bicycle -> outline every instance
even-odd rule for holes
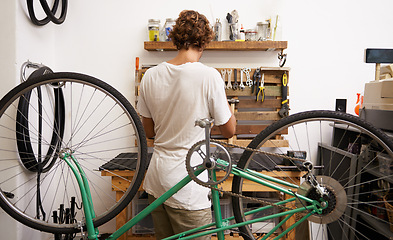
[[[389,220],[381,220],[369,212],[386,210],[386,195],[391,189],[389,182],[392,172],[380,173],[376,162],[385,156],[392,157],[393,142],[385,133],[355,116],[332,111],[311,111],[291,115],[273,123],[257,135],[247,147],[237,146],[211,139],[209,135],[210,122],[206,120],[199,121],[198,125],[206,128],[206,140],[196,143],[190,150],[186,159],[186,165],[189,175],[108,238],[115,240],[188,182],[195,181],[211,189],[216,222],[204,227],[173,236],[167,239],[190,239],[203,235],[217,234],[219,239],[224,239],[224,231],[231,229],[246,239],[283,238],[302,222],[312,222],[310,238],[323,239],[348,239],[369,238],[367,230],[372,229],[363,218],[369,218],[390,226]],[[0,167],[0,206],[16,220],[32,228],[45,232],[70,234],[87,231],[88,239],[96,239],[98,235],[97,228],[112,219],[130,203],[140,187],[147,164],[147,145],[145,135],[138,114],[124,96],[103,81],[82,74],[70,73],[54,73],[31,79],[17,86],[0,100],[0,138],[1,142]],[[248,189],[256,187],[267,187],[285,194],[291,198],[269,201]],[[220,194],[231,195],[234,216],[223,220],[220,209]],[[70,220],[62,224],[56,223],[59,216],[53,211],[62,205],[61,209],[69,209]],[[117,156],[115,168],[130,171],[128,179],[105,167]],[[297,184],[288,170],[304,172],[303,183]],[[225,191],[219,188],[233,174],[232,191]],[[265,230],[262,225],[271,219],[277,219],[273,228]],[[118,184],[110,182],[110,176],[116,176],[130,186],[126,189],[120,180]],[[234,148],[243,151],[238,161],[232,159]],[[124,191],[124,196],[118,199],[110,192],[114,189]],[[296,222],[287,228],[283,228],[284,224],[296,217]],[[289,161],[290,166],[281,166],[281,160]],[[389,233],[380,232],[381,236],[390,237]],[[254,171],[255,166],[265,172]],[[200,177],[207,174],[208,178]]]

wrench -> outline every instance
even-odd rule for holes
[[[224,82],[225,85],[225,81],[226,73],[227,73],[226,69],[222,69],[221,72],[222,78]]]
[[[243,72],[244,72],[242,68],[240,72],[241,78],[240,86],[239,86],[242,91],[243,89],[244,91],[245,87],[243,83]]]
[[[232,88],[234,89],[232,90],[237,90],[238,89],[237,74],[237,69],[234,69],[234,83]]]
[[[228,70],[227,69],[228,78],[228,82],[226,87],[227,89],[231,89],[232,87],[231,81],[232,69]]]
[[[250,79],[250,75],[251,69],[249,68],[243,68],[243,71],[246,75],[246,85],[250,87],[252,87],[253,83],[254,82]]]

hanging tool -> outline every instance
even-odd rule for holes
[[[256,101],[259,101],[259,97],[261,97],[261,102],[264,102],[265,96],[264,78],[264,74],[263,72],[259,86],[257,91],[258,91],[256,99]]]
[[[243,83],[243,72],[244,72],[242,68],[240,71],[240,77],[241,79],[239,87],[242,91],[243,89],[244,91],[245,87]]]
[[[250,77],[250,75],[251,69],[249,68],[243,68],[243,71],[246,75],[246,85],[250,87],[252,87],[253,83],[253,82]]]
[[[222,78],[224,82],[224,86],[225,84],[225,80],[227,71],[226,73],[226,69],[222,69],[221,72]]]
[[[288,88],[287,83],[288,85],[288,80],[286,72],[285,71],[282,77],[282,106],[278,113],[279,113],[280,117],[284,117],[288,116],[289,112],[288,100],[287,98]]]
[[[234,79],[233,90],[237,90],[238,89],[237,74],[237,69],[234,69]]]
[[[253,84],[251,88],[252,94],[253,94],[255,89],[258,88],[259,84],[259,80],[261,79],[261,69],[259,68],[257,68],[254,73],[253,76]],[[255,90],[257,91],[259,90]],[[256,93],[257,96],[257,92]]]
[[[283,67],[284,66],[286,62],[287,54],[284,54],[282,50],[281,52],[278,53],[279,65],[279,67]]]
[[[231,89],[232,87],[231,81],[232,71],[234,70],[230,69],[228,71],[227,69],[228,78],[228,82],[226,87],[227,89]]]

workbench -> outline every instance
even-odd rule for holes
[[[114,170],[110,171],[101,171],[102,176],[110,176],[113,184],[117,187],[111,190],[116,192],[116,199],[119,200],[123,195],[129,185],[129,181],[126,179],[132,179],[134,171],[128,170]],[[290,181],[295,184],[299,184],[301,176],[303,176],[305,172],[293,171],[258,171],[264,174],[282,179],[288,178],[292,178],[295,182]],[[123,210],[120,214],[116,216],[116,229],[119,229],[123,225],[131,218],[132,214],[131,204],[129,204],[129,207]],[[275,190],[264,186],[253,184],[247,184],[247,179],[243,187],[243,191],[256,192],[274,192]],[[133,235],[131,230],[129,231],[119,238],[119,240],[132,240],[130,239],[139,240],[155,239],[154,235]],[[232,175],[227,180],[223,182],[220,186],[224,191],[230,191],[232,186]],[[285,223],[284,229],[290,226],[297,220],[293,216],[290,220]],[[295,231],[291,231],[288,235],[286,239],[295,239]],[[242,239],[241,237],[235,236],[228,236],[228,239]],[[218,172],[217,175],[224,174],[223,172]],[[284,196],[284,198],[291,198],[291,196]],[[139,190],[143,192],[142,185]]]

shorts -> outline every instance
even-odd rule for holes
[[[155,230],[156,239],[161,239],[172,236],[179,233],[199,227],[212,223],[212,213],[210,208],[199,210],[190,210],[178,209],[170,207],[164,204],[163,204],[158,207],[151,213]],[[202,236],[194,239],[198,240],[206,240],[211,239],[211,235]],[[151,195],[149,193],[148,198],[150,204],[156,199]]]

